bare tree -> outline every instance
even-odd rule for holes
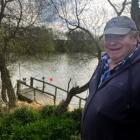
[[[118,16],[122,15],[122,14],[127,7],[129,6],[129,12],[131,17],[135,22],[139,31],[140,31],[140,11],[139,4],[139,0],[124,0],[121,4],[121,6],[119,6],[115,3],[111,2],[111,0],[107,0],[114,10],[117,15]]]
[[[14,39],[19,32],[23,32],[26,29],[33,25],[37,20],[37,18],[40,13],[39,10],[40,12],[41,3],[38,3],[40,6],[39,5],[37,9],[34,0],[0,0],[0,68],[1,74],[2,88],[1,93],[3,101],[7,102],[10,108],[14,107],[16,102],[16,97],[11,80],[9,71],[7,67],[7,58],[9,46],[9,42]],[[10,101],[7,101],[7,97],[8,95],[8,100]]]
[[[127,0],[125,0],[121,3],[121,7],[119,4],[119,6],[111,1],[112,0],[107,0],[108,2],[112,7],[117,15],[118,16],[122,15],[122,14],[124,11],[127,5],[129,5],[131,2]]]
[[[86,25],[83,18],[82,20],[81,17],[82,15],[83,17],[83,12],[88,9],[85,7],[87,6],[90,0],[86,1],[83,5],[82,3],[81,5],[82,1],[76,0],[70,0],[70,2],[67,8],[67,1],[63,0],[60,0],[59,3],[53,0],[50,0],[56,11],[60,19],[62,19],[65,23],[69,31],[70,32],[71,32],[78,29],[82,30],[88,34],[90,39],[91,39],[93,43],[94,41],[94,44],[96,47],[98,53],[97,54],[98,56],[96,57],[100,58],[101,51],[99,45],[98,38],[93,35],[90,30],[85,27],[87,26],[81,25],[81,21],[82,22]],[[69,12],[72,11],[72,12],[70,15]],[[70,6],[71,4],[71,8]]]
[[[50,0],[51,3],[54,7],[56,11],[56,12],[61,20],[66,24],[67,29],[71,32],[76,30],[79,29],[83,31],[89,35],[89,37],[92,41],[96,47],[97,51],[97,58],[101,59],[100,58],[101,52],[100,46],[99,39],[100,36],[95,36],[87,27],[86,22],[83,17],[83,13],[88,10],[90,3],[89,5],[90,0],[86,1],[76,0],[70,0],[68,1],[64,0],[60,0],[54,1],[56,0]],[[82,92],[88,89],[89,82],[87,83],[81,87],[74,87],[68,91],[68,94],[66,100],[58,107],[57,112],[61,113],[67,110],[67,108],[73,96]],[[103,21],[100,20],[105,18],[105,12],[102,13],[102,19],[100,16],[99,19],[95,21],[95,19],[94,18],[94,23],[91,24],[94,25],[95,25],[94,30],[97,28],[97,24],[99,28],[100,27],[99,24],[102,25]]]

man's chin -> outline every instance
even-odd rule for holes
[[[112,57],[111,60],[112,63],[117,64],[124,58],[116,57]]]

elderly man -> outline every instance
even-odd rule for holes
[[[83,112],[81,134],[81,139],[84,140],[135,140],[140,139],[140,46],[138,41],[139,37],[138,31],[136,26],[133,20],[125,16],[121,16],[110,19],[107,23],[104,29],[104,34],[103,36],[104,40],[103,44],[105,51],[102,55],[101,60],[91,79],[89,83],[89,95]]]

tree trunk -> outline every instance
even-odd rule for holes
[[[2,88],[1,93],[2,99],[6,104],[7,102],[6,89],[6,85],[3,81],[5,80],[2,80]],[[1,74],[1,79],[3,79],[3,74]]]
[[[57,114],[60,114],[66,112],[69,104],[71,100],[74,95],[73,95],[69,92],[65,101],[61,103],[58,107],[56,111]]]
[[[11,81],[8,69],[7,69],[5,60],[3,55],[1,53],[0,58],[0,67],[1,73],[2,77],[1,75],[2,79],[2,84],[5,86],[3,90],[5,90],[6,88],[7,92],[7,93],[9,101],[9,108],[11,108],[15,107],[16,103],[16,98],[15,94]]]
[[[67,111],[68,106],[70,102],[73,97],[74,96],[82,92],[83,92],[88,89],[89,83],[88,81],[84,86],[80,87],[73,87],[68,93],[66,100],[60,104],[56,111],[57,114],[60,114],[65,112],[66,111]]]
[[[15,94],[11,81],[8,69],[4,66],[2,70],[3,75],[4,79],[4,81],[6,84],[7,93],[9,100],[9,108],[11,108],[15,107],[16,103],[16,98]]]
[[[135,22],[139,32],[140,30],[140,11],[139,4],[139,0],[132,0],[131,3],[132,1],[131,8],[131,17]]]

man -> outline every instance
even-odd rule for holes
[[[89,87],[89,95],[83,112],[81,134],[81,139],[84,140],[135,140],[140,139],[140,78],[140,45],[138,42],[139,37],[138,33],[137,28],[133,20],[125,16],[120,16],[111,19],[107,23],[104,29],[103,36],[104,40],[103,44],[105,51],[102,55],[101,60],[98,65],[88,85]]]

